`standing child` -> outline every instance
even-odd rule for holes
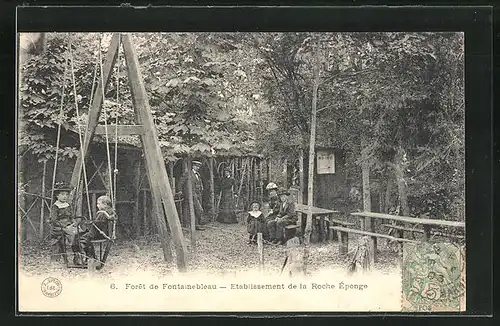
[[[263,233],[265,229],[265,223],[264,214],[260,210],[260,204],[257,202],[252,202],[251,207],[251,211],[248,212],[247,220],[247,230],[249,234],[249,244],[256,243],[257,239],[257,233]]]
[[[98,211],[94,217],[88,231],[81,236],[81,241],[86,254],[89,257],[96,258],[94,249],[91,241],[94,240],[108,239],[115,240],[115,227],[116,215],[112,207],[111,199],[107,196],[102,196],[97,199],[97,205]]]

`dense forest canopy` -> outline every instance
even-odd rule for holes
[[[249,152],[284,157],[295,158],[300,148],[307,151],[311,114],[313,70],[318,67],[320,74],[318,93],[318,141],[345,151],[348,174],[354,176],[353,183],[360,183],[359,173],[360,153],[364,150],[375,181],[372,186],[382,189],[396,183],[407,192],[412,215],[429,214],[438,218],[464,219],[464,45],[462,33],[134,33],[133,37],[165,159],[172,159],[180,155],[236,155]],[[84,125],[96,80],[100,75],[100,59],[105,57],[111,34],[86,33],[82,34],[48,33],[44,53],[30,55],[23,59],[20,74],[20,154],[31,152],[42,160],[54,159],[58,121],[66,129],[76,131],[79,122]],[[124,57],[121,52],[105,95],[105,113],[108,123],[131,124],[133,114]],[[63,159],[74,157],[78,150],[78,142],[61,141],[59,157]],[[138,140],[132,137],[121,137],[120,142],[136,144]],[[368,146],[361,148],[361,137],[367,140]],[[76,116],[76,104],[81,116]],[[61,105],[64,113],[60,118]]]

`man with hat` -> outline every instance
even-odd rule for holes
[[[270,241],[275,244],[279,243],[284,244],[284,227],[288,225],[295,224],[297,221],[297,217],[295,209],[295,205],[289,198],[290,193],[285,189],[281,189],[278,193],[281,202],[280,203],[279,210],[276,218],[267,222],[267,226],[269,233]]]
[[[200,225],[204,224],[203,216],[204,212],[202,204],[203,184],[200,173],[200,169],[202,165],[202,163],[198,161],[192,161],[192,167],[191,171],[189,171],[191,179],[193,194],[193,200],[197,230],[201,230],[205,229]],[[183,190],[185,200],[183,202],[183,212],[190,212],[188,196],[187,183],[188,172],[185,172],[181,178],[179,182],[179,188]]]
[[[267,227],[267,222],[274,221],[278,215],[281,203],[280,199],[278,195],[278,187],[275,182],[271,182],[267,184],[266,189],[268,192],[268,205],[267,209],[268,209],[267,213],[265,217],[265,226],[266,224],[264,235],[264,239],[270,241],[270,236],[269,231]]]

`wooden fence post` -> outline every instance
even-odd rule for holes
[[[263,247],[263,240],[262,233],[258,232],[260,233],[257,233],[257,241],[259,257],[259,270],[262,275],[264,271],[264,266]]]

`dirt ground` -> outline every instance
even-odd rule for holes
[[[185,234],[188,251],[188,271],[200,271],[216,275],[223,275],[228,273],[243,272],[257,269],[259,259],[257,245],[247,243],[248,237],[245,224],[222,224],[214,222],[207,225],[205,230],[196,232],[197,252],[194,256],[189,233]],[[144,272],[157,276],[169,275],[176,273],[175,256],[173,262],[165,262],[158,236],[151,236],[132,240],[118,239],[112,248],[105,267],[98,273],[105,277],[115,277],[126,276]],[[28,275],[58,274],[64,277],[84,277],[87,273],[86,269],[66,268],[62,262],[50,261],[50,249],[46,244],[28,243],[22,243],[20,259],[21,270]],[[313,275],[316,271],[326,268],[346,268],[350,255],[339,255],[338,242],[327,242],[310,245],[310,252],[307,262],[307,273]],[[264,262],[267,273],[278,276],[286,256],[285,246],[264,245]],[[397,254],[391,251],[384,241],[379,241],[375,269],[382,272],[389,272],[398,268]],[[349,242],[349,251],[354,250],[358,240],[355,235],[350,235]]]

